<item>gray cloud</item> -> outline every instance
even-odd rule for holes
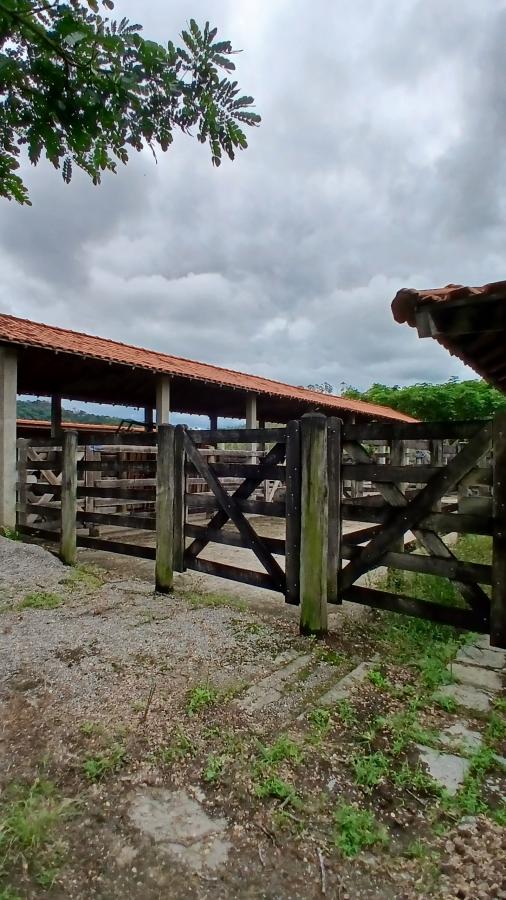
[[[464,0],[406,0],[396,6],[384,0],[345,0],[341,4],[280,0],[275,4],[226,0],[213,4],[212,21],[245,52],[237,58],[239,83],[255,95],[263,126],[249,135],[250,148],[234,162],[213,171],[206,150],[182,136],[156,166],[150,153],[135,155],[128,167],[96,189],[79,173],[68,188],[48,165],[25,169],[34,205],[30,210],[0,205],[0,307],[6,311],[300,384],[324,380],[364,387],[374,381],[436,380],[470,373],[433,342],[422,341],[391,319],[390,301],[400,286],[434,287],[450,282],[478,283],[504,278],[505,172],[504,168],[505,94],[500,66],[506,11],[504,2]],[[144,20],[146,34],[160,40],[175,36],[188,19],[186,2],[139,4],[133,0],[117,0],[116,12]],[[202,21],[211,15],[202,0],[194,0],[190,13]]]

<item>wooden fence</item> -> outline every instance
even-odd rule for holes
[[[398,423],[343,424],[337,419],[310,413],[285,428],[191,431],[182,426],[160,426],[157,435],[126,435],[98,452],[99,439],[79,448],[75,432],[64,433],[61,446],[52,441],[18,442],[18,518],[20,531],[59,541],[63,560],[73,563],[77,545],[131,554],[155,561],[157,589],[171,591],[174,571],[193,570],[278,591],[301,608],[301,631],[320,634],[326,630],[328,604],[340,604],[345,600],[490,633],[493,645],[506,646],[506,416],[498,413],[494,422]],[[442,576],[451,580],[462,594],[462,606],[451,607],[365,585],[364,576],[380,567]],[[443,536],[449,533],[491,535],[493,547],[492,566],[460,561]],[[252,550],[262,569],[230,566],[213,556],[213,548],[222,544]],[[152,534],[149,542],[96,534],[101,526]],[[285,521],[285,538],[262,535],[261,515]],[[216,445],[233,443],[250,445],[232,459],[223,457]]]

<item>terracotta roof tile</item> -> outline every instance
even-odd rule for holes
[[[497,294],[506,298],[506,281],[500,281],[474,287],[450,284],[442,288],[421,290],[409,289],[401,289],[396,295],[391,306],[394,319],[399,323],[408,323],[412,328],[415,324],[416,311],[424,306],[448,302],[468,297],[475,297],[479,296],[486,297]]]
[[[0,343],[17,344],[79,355],[84,358],[100,359],[154,372],[191,379],[270,396],[303,401],[336,414],[343,411],[379,418],[401,421],[416,421],[410,417],[386,407],[328,395],[265,378],[125,344],[107,339],[7,315],[0,315]]]

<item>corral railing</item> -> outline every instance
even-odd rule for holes
[[[156,434],[117,435],[114,439],[90,436],[86,445],[78,446],[76,433],[66,432],[61,441],[18,441],[18,520],[20,531],[59,541],[62,559],[73,562],[77,545],[155,559],[157,588],[171,590],[174,571],[192,570],[279,591],[289,603],[301,605],[301,630],[312,633],[325,632],[328,605],[349,601],[490,633],[493,645],[506,646],[506,415],[500,412],[493,422],[397,423],[348,424],[311,413],[283,428],[191,431],[182,426],[161,425]],[[462,606],[451,607],[373,587],[363,579],[380,567],[450,578],[462,595]],[[492,565],[460,561],[446,536],[450,533],[488,535],[493,539]],[[257,563],[232,565],[224,561],[219,546],[251,551]],[[263,521],[281,523],[273,532],[263,527]]]

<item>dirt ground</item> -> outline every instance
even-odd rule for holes
[[[469,799],[474,787],[465,782],[453,801],[436,791],[416,756],[414,740],[460,721],[456,710],[439,706],[411,663],[396,658],[395,638],[379,616],[347,605],[331,613],[329,638],[321,643],[298,635],[298,611],[285,605],[279,595],[188,572],[177,577],[173,596],[154,594],[151,562],[82,550],[78,569],[67,570],[42,549],[2,540],[0,590],[0,900],[43,898],[160,900],[166,898],[298,900],[322,897],[395,899],[421,897],[496,899],[506,896],[503,808],[506,786],[500,765],[481,763],[480,802]],[[506,733],[500,695],[489,716],[467,713],[466,724],[485,740],[493,724],[495,753],[505,756]],[[223,548],[222,561],[243,565],[234,548]]]

